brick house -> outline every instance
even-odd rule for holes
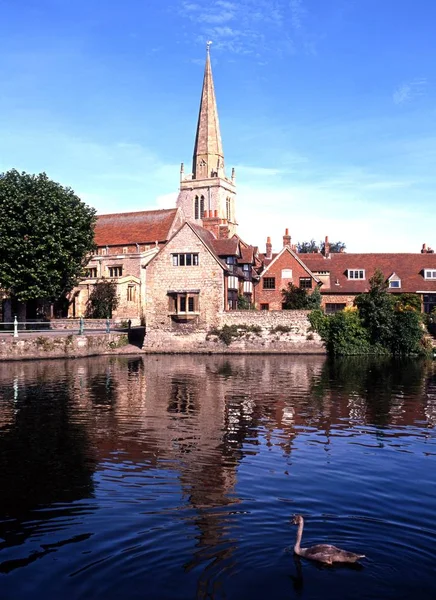
[[[145,267],[183,222],[183,216],[180,209],[171,209],[111,214],[98,216],[95,231],[96,253],[91,256],[86,268],[86,275],[69,295],[69,316],[78,317],[85,313],[88,299],[96,282],[102,278],[110,279],[116,283],[119,302],[118,308],[113,312],[113,317],[139,321],[143,314],[145,298],[146,274]]]
[[[388,286],[388,292],[392,294],[413,293],[420,295],[423,312],[430,313],[436,306],[436,254],[424,245],[420,253],[330,253],[329,242],[326,236],[325,253],[297,253],[286,230],[283,240],[283,249],[278,253],[273,254],[270,238],[266,242],[266,253],[262,255],[263,268],[258,286],[255,292],[257,309],[282,310],[282,290],[290,281],[299,287],[311,290],[316,285],[320,286],[322,305],[326,313],[330,314],[352,305],[356,296],[369,290],[369,280],[378,268],[385,275]]]
[[[267,237],[266,252],[262,256],[263,270],[261,271],[259,281],[256,287],[255,298],[255,307],[261,310],[282,310],[283,299],[282,295],[282,291],[291,283],[298,287],[303,288],[309,291],[312,290],[321,283],[317,276],[316,277],[291,246],[291,239],[287,229],[283,238],[283,247],[279,253],[273,254],[272,249],[271,239]]]

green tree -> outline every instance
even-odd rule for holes
[[[369,292],[358,295],[354,302],[358,309],[363,325],[367,330],[372,344],[380,344],[384,347],[390,347],[392,332],[394,324],[394,299],[387,291],[388,285],[382,272],[378,268],[369,280],[370,288]]]
[[[297,242],[297,249],[298,253],[312,253],[317,252],[319,251],[319,247],[313,238],[309,241],[299,242]]]
[[[95,210],[82,202],[70,188],[66,188],[48,178],[46,174],[32,175],[11,170],[0,175],[0,287],[20,302],[36,299],[56,300],[73,288],[87,261],[88,254],[95,248],[94,239]]]
[[[321,299],[322,301],[320,290],[318,286],[317,285],[311,294],[306,296],[306,308],[309,309],[319,309],[321,305]]]
[[[314,239],[309,240],[311,241],[297,242],[297,249],[298,253],[313,253],[320,252],[321,254],[325,254],[325,242],[321,240],[318,244]],[[330,248],[330,253],[338,253],[345,250],[346,246],[344,242],[339,241],[337,242],[332,242],[329,244]]]
[[[115,282],[103,278],[95,284],[88,300],[85,315],[86,318],[98,318],[103,319],[108,317],[112,317],[112,312],[117,308],[119,301],[117,294],[117,287]]]
[[[302,289],[290,282],[287,287],[288,288],[283,289],[282,292],[283,301],[282,305],[285,310],[301,309],[305,309],[307,306],[307,293],[305,289]]]
[[[290,282],[287,287],[281,291],[283,300],[282,304],[282,308],[286,310],[305,309],[318,309],[321,305],[321,295],[318,287],[315,288],[311,294],[308,294],[306,289],[302,289]]]

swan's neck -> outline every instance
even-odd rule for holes
[[[304,524],[303,520],[301,520],[299,524],[297,534],[296,541],[294,546],[294,550],[296,554],[300,554],[300,544],[302,536]]]

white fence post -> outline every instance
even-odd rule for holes
[[[17,317],[15,314],[14,321],[14,333],[13,337],[16,338],[18,337],[18,324]]]

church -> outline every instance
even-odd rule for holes
[[[181,163],[179,191],[175,207],[170,209],[99,215],[95,231],[97,252],[90,257],[85,276],[69,296],[69,317],[83,316],[92,287],[102,278],[110,279],[117,284],[119,306],[112,316],[118,320],[130,320],[135,324],[147,322],[147,327],[167,330],[206,329],[214,324],[218,314],[239,309],[282,310],[282,290],[291,283],[310,292],[319,287],[322,298],[322,306],[326,313],[333,313],[353,304],[356,295],[369,290],[369,279],[378,267],[384,273],[389,293],[415,293],[420,295],[423,312],[431,312],[436,306],[436,254],[424,244],[420,252],[391,254],[331,252],[327,237],[323,253],[299,254],[286,228],[281,250],[273,254],[271,238],[267,237],[264,253],[238,236],[235,168],[227,177],[208,43],[198,119],[195,138],[191,173],[185,172],[185,165]]]

